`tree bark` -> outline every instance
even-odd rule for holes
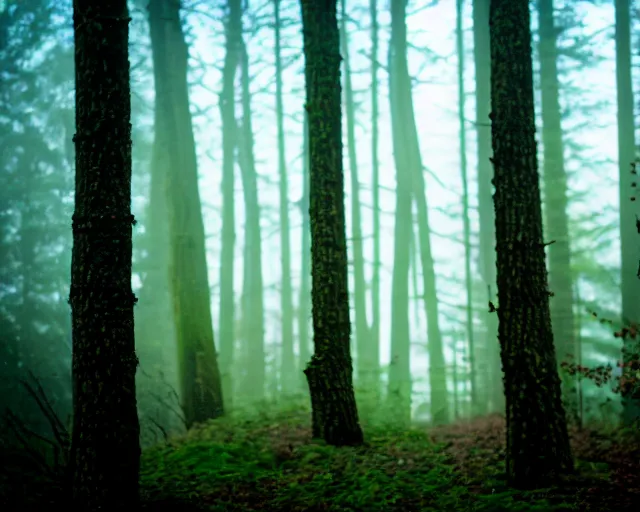
[[[575,362],[575,326],[573,310],[573,278],[572,274],[569,229],[567,187],[567,177],[564,166],[564,151],[559,98],[559,86],[557,64],[557,33],[554,23],[554,11],[553,0],[538,0],[540,76],[543,126],[542,133],[543,151],[543,176],[544,182],[546,227],[548,240],[553,242],[548,249],[549,288],[554,295],[550,302],[551,319],[558,362],[565,361]],[[563,396],[568,415],[573,421],[577,421],[577,389],[574,377],[566,375],[562,378]]]
[[[74,0],[74,15],[76,94],[76,184],[70,298],[73,339],[73,422],[70,464],[74,507],[84,511],[113,510],[120,507],[135,507],[139,499],[140,431],[136,407],[135,373],[138,362],[135,354],[133,306],[136,300],[131,288],[132,232],[133,216],[131,212],[131,142],[128,34],[129,16],[125,0],[106,0],[97,4],[88,0]]]
[[[305,371],[308,380],[312,407],[312,428],[314,437],[322,437],[328,443],[334,445],[358,445],[364,441],[359,422],[352,380],[353,371],[350,350],[350,325],[344,201],[344,182],[342,162],[341,93],[340,78],[340,47],[336,0],[301,0],[304,40],[306,96],[306,109],[309,120],[310,168],[310,198],[313,325],[314,329],[314,354]]]
[[[538,488],[551,483],[558,474],[572,471],[573,465],[560,389],[550,318],[536,151],[529,1],[525,0],[492,0],[490,8],[492,131],[495,195],[496,232],[499,334],[502,362],[504,368],[507,421],[507,441],[506,468],[509,484],[519,488]]]
[[[150,0],[149,11],[156,98],[154,107],[159,111],[155,121],[163,121],[155,127],[156,135],[167,148],[168,166],[166,187],[170,244],[170,281],[178,354],[178,368],[182,405],[187,426],[220,416],[223,412],[223,405],[220,376],[214,342],[211,313],[204,230],[198,184],[197,161],[190,110],[187,80],[188,54],[179,14],[180,5],[172,0]]]

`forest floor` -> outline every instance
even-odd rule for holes
[[[401,431],[385,429],[365,429],[366,445],[358,448],[336,448],[312,441],[308,413],[289,413],[266,415],[242,422],[227,420],[214,421],[166,444],[146,451],[143,458],[142,485],[151,510],[170,510],[177,499],[190,503],[194,510],[227,511],[319,512],[324,511],[404,512],[503,511],[591,511],[622,512],[640,509],[640,446],[638,439],[618,432],[589,429],[571,429],[571,437],[577,469],[576,475],[563,479],[555,487],[527,492],[517,491],[506,486],[504,475],[505,422],[497,415],[430,429],[424,427]]]
[[[367,512],[542,511],[579,511],[622,512],[640,509],[640,446],[637,439],[617,432],[588,429],[570,431],[578,473],[559,482],[555,487],[527,492],[510,489],[504,481],[504,420],[496,415],[436,428],[419,427],[404,431],[365,429],[366,445],[358,448],[334,448],[311,439],[308,412],[282,412],[254,416],[250,419],[219,419],[198,427],[185,434],[143,451],[141,479],[145,508],[148,512],[179,511],[247,512],[254,511],[286,512],[357,511]],[[41,486],[40,492],[27,491],[28,485],[24,484],[28,496],[40,499],[47,494]],[[18,510],[41,510],[27,504],[23,502]]]

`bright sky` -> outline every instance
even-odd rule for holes
[[[443,315],[455,315],[462,319],[463,312],[454,308],[465,304],[462,245],[447,239],[446,235],[454,234],[461,239],[462,222],[449,219],[443,210],[460,211],[461,186],[459,164],[455,33],[455,0],[442,0],[435,6],[408,17],[411,74],[420,81],[414,87],[414,98],[423,162],[437,178],[427,175],[433,251],[437,266],[439,299],[443,302],[441,324],[444,328],[453,326]],[[197,67],[196,58],[209,64],[204,71],[192,72],[192,79],[200,78],[204,86],[193,86],[191,98],[193,109],[208,110],[208,114],[194,118],[199,156],[200,190],[205,209],[205,223],[208,236],[210,282],[214,288],[212,304],[215,328],[217,332],[219,302],[218,291],[221,220],[219,212],[222,202],[220,191],[222,150],[218,98],[224,43],[220,14],[217,10],[209,16],[187,15],[196,40],[191,48],[192,64]],[[277,210],[278,198],[275,102],[273,79],[274,34],[270,27],[263,27],[248,42],[254,80],[252,84],[256,159],[261,182],[259,189],[262,216],[267,342],[279,344],[279,305],[280,257]],[[597,36],[597,52],[608,59],[588,70],[578,70],[569,75],[569,80],[578,83],[587,91],[580,99],[608,99],[611,107],[598,112],[598,119],[573,137],[591,148],[587,153],[606,158],[611,162],[594,171],[582,168],[570,159],[567,167],[575,172],[569,186],[574,190],[590,190],[590,200],[581,207],[575,206],[571,213],[576,215],[585,209],[596,211],[617,205],[614,44],[611,30]],[[359,22],[350,24],[350,55],[358,106],[357,148],[362,190],[364,236],[370,236],[372,229],[371,211],[370,102],[369,58],[361,52],[369,50],[367,0],[349,1],[348,12]],[[383,365],[389,362],[391,269],[393,261],[393,222],[395,175],[392,154],[386,73],[381,70],[379,76],[380,110],[380,138],[382,259],[384,266],[381,276],[382,318],[381,335]],[[285,71],[284,78],[288,161],[290,180],[290,200],[295,203],[301,196],[302,107],[304,102],[302,65],[302,57]],[[412,370],[416,380],[414,406],[421,402],[427,390],[425,381],[429,361],[425,353],[426,327],[421,306],[418,315],[412,314],[414,350],[412,357]],[[301,54],[302,40],[298,1],[283,0],[282,16],[295,21],[283,30],[285,58]],[[471,6],[468,0],[465,6],[465,85],[468,96],[466,118],[474,120],[474,83]],[[243,200],[239,173],[236,174],[237,234],[236,293],[239,298],[242,285]],[[594,33],[613,22],[613,6],[597,7],[584,6],[587,33]],[[291,213],[294,287],[298,287],[300,280],[300,217],[298,207],[291,205]],[[477,204],[475,178],[476,148],[474,127],[470,122],[467,126],[468,169],[472,207]],[[380,61],[385,64],[389,34],[388,2],[380,2]],[[607,254],[597,256],[607,262],[617,262],[618,247],[613,246]],[[268,5],[260,11],[271,19],[273,6]],[[472,211],[472,230],[477,231],[477,214]],[[574,98],[563,97],[563,105],[573,105]],[[409,2],[409,12],[415,11],[417,2]],[[349,202],[349,181],[346,175],[346,195]],[[372,251],[369,244],[364,250],[370,259]],[[345,173],[349,165],[345,151]]]

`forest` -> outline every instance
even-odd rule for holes
[[[636,511],[640,505],[640,112],[640,1],[613,0],[0,0],[0,511],[47,511],[56,506],[90,512],[117,510],[247,512],[417,512]]]

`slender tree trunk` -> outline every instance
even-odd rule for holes
[[[463,191],[463,226],[465,249],[465,285],[467,294],[466,315],[466,324],[469,360],[469,374],[472,414],[479,414],[479,403],[476,386],[475,349],[475,334],[473,324],[473,299],[471,265],[471,235],[469,211],[469,199],[467,165],[466,134],[465,112],[466,96],[464,86],[464,78],[465,74],[464,61],[463,0],[456,0],[456,41],[458,61],[458,114],[460,149],[460,166]]]
[[[411,84],[408,69],[406,50],[406,3],[402,0],[391,0],[392,36],[391,43],[394,48],[394,65],[393,72],[397,78],[398,111],[399,127],[402,131],[402,140],[407,141],[408,156],[407,163],[411,172],[411,188],[417,208],[420,245],[420,254],[423,279],[424,305],[428,324],[427,328],[429,361],[429,375],[432,421],[437,424],[447,422],[449,415],[447,383],[442,337],[440,329],[434,265],[431,249],[429,219],[425,183],[413,107]]]
[[[73,339],[73,423],[70,462],[74,508],[88,512],[136,506],[139,499],[140,431],[136,407],[135,376],[138,361],[135,354],[133,306],[136,300],[131,288],[132,232],[133,216],[131,212],[131,154],[130,95],[128,49],[129,18],[125,0],[105,0],[97,4],[88,0],[74,0],[76,114],[76,182],[70,298]]]
[[[163,121],[155,127],[159,143],[166,144],[168,159],[166,188],[169,225],[171,293],[178,350],[178,369],[182,402],[187,426],[220,416],[223,412],[221,385],[213,334],[204,229],[198,185],[197,163],[187,84],[188,54],[180,19],[179,4],[171,0],[151,0],[149,10],[155,86],[155,108],[159,111],[155,121]]]
[[[341,13],[340,32],[343,64],[344,64],[344,93],[345,106],[351,192],[352,255],[354,274],[354,287],[353,294],[355,310],[355,328],[357,363],[357,377],[358,387],[363,397],[362,404],[368,415],[373,409],[373,404],[368,393],[375,385],[371,368],[373,366],[371,362],[372,350],[367,317],[366,288],[363,247],[363,238],[361,222],[360,187],[358,173],[355,128],[356,121],[349,54],[349,43],[346,22],[346,0],[341,0]]]
[[[293,328],[293,295],[291,281],[291,263],[288,182],[285,145],[283,93],[281,49],[280,20],[280,0],[274,0],[275,24],[275,52],[276,110],[278,137],[278,155],[280,210],[281,262],[281,302],[282,324],[282,350],[281,375],[282,391],[285,395],[293,393],[296,385]]]
[[[306,110],[309,118],[310,166],[310,203],[312,262],[312,287],[314,342],[314,356],[305,371],[308,380],[311,398],[313,435],[333,445],[358,445],[364,441],[359,422],[352,380],[347,259],[344,202],[344,182],[342,160],[341,95],[340,78],[340,47],[336,0],[301,0],[304,41],[306,96]]]
[[[548,248],[549,286],[554,295],[550,302],[552,325],[558,362],[569,360],[573,362],[575,355],[575,340],[573,306],[573,279],[572,275],[569,230],[567,186],[567,177],[564,166],[564,153],[559,96],[559,88],[557,64],[556,31],[554,24],[554,11],[553,0],[538,0],[539,26],[539,48],[543,130],[542,137],[544,151],[543,170],[547,238],[553,242]],[[569,416],[573,421],[577,421],[577,391],[574,377],[566,375],[562,378],[564,402]]]
[[[622,320],[625,326],[640,324],[640,280],[636,275],[638,271],[638,260],[640,253],[640,238],[636,225],[636,219],[640,217],[640,209],[638,205],[640,198],[637,194],[637,175],[632,174],[632,165],[635,160],[634,104],[631,69],[630,0],[615,0],[615,27],[616,63],[618,146],[621,262]],[[629,425],[640,417],[640,392],[623,400],[623,421]],[[628,362],[639,357],[632,355],[638,353],[636,340],[628,339],[624,341],[623,360]]]
[[[389,71],[389,95],[392,130],[393,152],[396,174],[396,193],[394,239],[394,252],[391,295],[391,347],[387,396],[387,403],[390,413],[389,417],[399,426],[408,426],[411,419],[411,402],[412,386],[410,364],[409,280],[411,241],[413,227],[412,216],[411,176],[407,163],[406,139],[403,138],[397,87],[397,73],[395,67],[395,44],[393,38],[398,36],[392,31],[392,41],[389,47],[388,67]]]
[[[573,467],[556,363],[550,317],[536,152],[529,2],[525,0],[492,0],[490,5],[492,130],[495,195],[499,336],[504,371],[507,412],[507,439],[506,470],[509,483],[517,488],[538,488],[549,484],[557,474],[572,471]]]
[[[476,116],[479,230],[479,264],[480,274],[488,292],[488,301],[495,301],[496,287],[495,218],[492,195],[493,170],[490,160],[492,153],[489,115],[491,106],[490,87],[491,65],[490,61],[489,8],[490,0],[473,0],[474,47]],[[503,412],[505,405],[504,398],[503,375],[497,336],[498,326],[498,317],[487,308],[482,314],[485,330],[485,343],[484,357],[477,363],[477,368],[486,388],[480,399],[480,403],[486,403],[485,412]]]
[[[311,251],[309,207],[309,184],[310,174],[309,136],[308,117],[305,111],[303,126],[303,189],[300,206],[302,221],[301,252],[301,283],[299,292],[298,315],[299,345],[299,370],[304,370],[309,362],[311,355],[309,337],[309,328],[311,313],[310,297],[311,293]],[[306,389],[306,381],[302,381],[304,385]]]
[[[254,153],[254,141],[252,120],[250,86],[249,59],[245,42],[241,38],[242,104],[242,124],[239,133],[240,164],[245,203],[245,262],[243,304],[243,332],[247,355],[245,381],[242,388],[243,394],[253,400],[264,400],[265,388],[264,306],[263,295],[262,252],[260,220],[260,209]]]
[[[220,270],[219,334],[220,338],[220,356],[222,371],[222,386],[227,407],[231,407],[231,402],[234,395],[234,385],[232,377],[232,371],[235,355],[235,306],[234,283],[234,264],[236,235],[235,228],[235,160],[236,138],[235,100],[235,80],[239,59],[239,52],[242,35],[241,0],[228,0],[228,16],[225,24],[226,42],[226,53],[223,66],[223,85],[220,97],[220,110],[222,122],[222,144],[223,148],[222,185],[223,206],[222,211],[222,240]]]
[[[380,271],[381,267],[380,244],[380,201],[379,160],[378,156],[379,136],[378,120],[379,116],[378,77],[379,66],[378,57],[378,35],[377,0],[370,0],[369,9],[371,24],[370,30],[371,46],[371,148],[372,170],[372,207],[373,239],[373,263],[371,287],[371,303],[372,319],[370,331],[371,345],[371,371],[373,383],[372,390],[372,399],[375,405],[380,404]]]

